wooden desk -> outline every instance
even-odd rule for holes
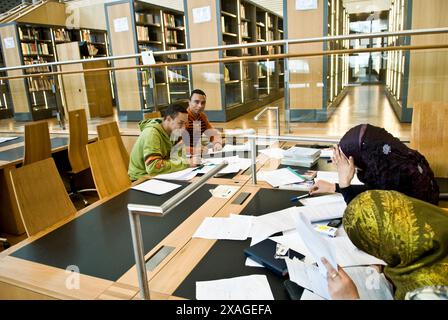
[[[0,254],[0,281],[5,283],[60,299],[90,299],[133,298],[138,291],[138,284],[134,261],[127,208],[127,203],[160,204],[178,191],[159,197],[133,190],[129,190],[106,198],[79,212],[76,216],[24,241]],[[175,255],[181,251],[205,217],[214,215],[230,200],[212,197],[209,190],[213,184],[207,184],[164,218],[142,217],[142,226],[147,260],[165,245],[175,248],[154,270],[148,273],[150,279]],[[65,268],[69,265],[76,265],[80,272],[80,288],[75,290],[67,288],[66,283],[68,274]]]

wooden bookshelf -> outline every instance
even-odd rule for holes
[[[178,50],[187,48],[185,22],[183,13],[171,9],[142,2],[129,0],[105,4],[106,20],[113,55],[135,54],[144,51],[161,51]],[[143,119],[143,113],[156,110],[176,100],[183,100],[189,97],[190,87],[190,72],[187,66],[180,67],[170,67],[142,70],[130,70],[115,72],[116,94],[119,118],[123,120],[137,121]],[[162,56],[155,56],[156,62],[169,62],[187,60],[187,55],[170,54]],[[129,59],[114,62],[114,66],[128,66],[142,63],[141,59]],[[126,26],[125,30],[116,27],[117,22],[122,21]]]
[[[281,97],[283,93],[283,86],[279,86],[279,74],[278,65],[273,61],[269,64],[264,61],[258,62],[254,61],[248,62],[237,62],[192,66],[192,81],[193,87],[203,89],[208,97],[206,113],[212,121],[227,121],[241,115]],[[274,40],[281,39],[277,27],[282,18],[250,1],[240,0],[184,0],[184,6],[188,23],[188,36],[192,48],[249,43],[267,40],[266,18],[270,17],[272,24],[270,34]],[[208,52],[191,54],[192,61],[232,57],[252,56],[258,54],[267,54],[268,47],[226,50],[217,52]],[[210,6],[211,20],[206,22],[195,23],[192,9]],[[201,34],[207,34],[207,37],[197,37]],[[270,79],[267,79],[268,73],[270,71]]]
[[[8,81],[1,80],[0,83],[0,119],[9,118],[13,116],[12,104],[9,87],[8,82]],[[5,67],[3,57],[2,46],[0,43],[0,68],[1,68]],[[2,72],[1,71],[0,76],[6,76],[6,72]]]
[[[284,82],[286,105],[289,110],[290,121],[305,121],[314,122],[327,121],[347,91],[346,89],[348,69],[348,64],[342,62],[346,59],[341,56],[325,56],[323,57],[315,57],[295,59],[285,59],[284,63],[287,68],[289,82]],[[309,10],[296,10],[296,0],[284,0],[285,15],[284,22],[284,30],[281,34],[286,38],[293,39],[299,39],[337,35],[348,34],[348,27],[344,29],[344,22],[349,18],[343,7],[343,0],[317,0],[317,8]],[[339,41],[326,43],[321,42],[290,45],[287,53],[305,53],[347,47],[347,42]]]

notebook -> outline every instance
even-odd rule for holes
[[[274,273],[282,277],[286,276],[288,272],[287,266],[284,258],[276,258],[277,243],[270,239],[266,239],[252,246],[245,249],[244,253],[246,256],[262,265]],[[293,250],[289,249],[284,252],[278,252],[282,255],[291,259],[295,257],[298,259],[303,259],[305,256]],[[281,247],[279,251],[281,251]]]

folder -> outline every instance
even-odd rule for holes
[[[266,239],[252,246],[245,249],[244,254],[251,259],[257,262],[276,274],[284,278],[288,273],[286,262],[283,258],[276,258],[277,243],[270,239]],[[289,249],[285,255],[291,259],[295,257],[298,259],[303,259],[305,256],[293,250]]]

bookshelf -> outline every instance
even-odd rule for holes
[[[348,68],[348,57],[344,55],[331,55],[333,56],[294,58],[288,59],[284,62],[287,67],[286,74],[288,81],[283,78],[285,89],[285,98],[290,121],[315,122],[323,122],[327,121],[347,92]],[[284,38],[299,39],[348,34],[349,30],[348,21],[348,13],[343,9],[343,0],[317,0],[317,8],[306,10],[296,10],[296,0],[284,0],[284,21],[285,25]],[[321,42],[290,45],[287,53],[307,53],[348,48],[348,41],[340,41]]]
[[[167,8],[140,1],[129,0],[105,4],[106,20],[109,38],[111,39],[111,51],[114,55],[133,54],[145,51],[166,51],[183,49],[187,48],[184,13]],[[167,67],[142,70],[130,70],[115,72],[116,94],[119,118],[125,120],[137,121],[142,119],[144,112],[154,111],[174,101],[188,99],[190,90],[190,72],[188,66]],[[156,63],[169,62],[187,60],[187,55],[170,54],[162,56],[155,56]],[[141,59],[129,59],[114,62],[114,66],[129,66],[142,63]],[[120,20],[124,28],[117,26]]]
[[[10,94],[9,90],[8,81],[2,80],[0,82],[0,119],[7,118],[13,117],[12,103]],[[0,68],[2,68],[6,65],[4,65],[2,49],[2,45],[0,43]],[[1,71],[0,76],[6,76],[6,72],[2,72]]]
[[[227,121],[246,113],[281,97],[283,93],[283,87],[278,85],[281,71],[277,68],[282,66],[275,61],[245,61],[204,65],[195,65],[191,67],[192,81],[193,87],[203,89],[208,97],[206,112],[211,121]],[[192,48],[258,42],[266,42],[269,36],[274,40],[280,39],[281,33],[278,27],[283,25],[282,18],[262,7],[250,1],[242,0],[221,0],[217,1],[207,0],[184,0],[186,19],[188,24],[187,33]],[[190,55],[192,61],[234,57],[241,57],[280,52],[279,48],[258,47],[214,52],[195,53]],[[210,7],[210,21],[195,23],[192,9]],[[198,37],[197,34],[207,34],[207,37]],[[267,18],[271,21],[271,25],[267,28]]]

